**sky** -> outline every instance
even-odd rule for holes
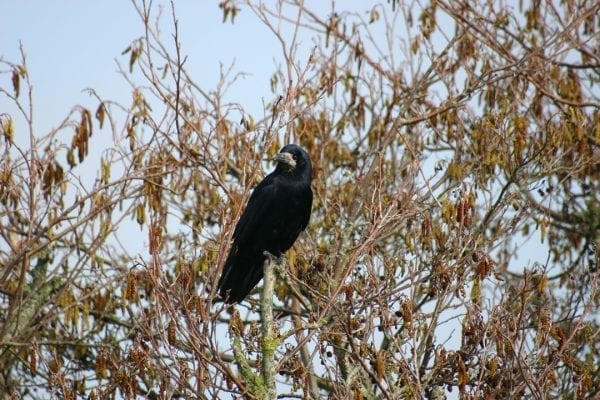
[[[130,56],[121,54],[133,41],[144,34],[144,26],[131,1],[115,0],[87,1],[70,0],[54,1],[20,1],[0,0],[0,59],[18,63],[20,59],[19,48],[21,44],[27,57],[29,75],[34,87],[35,131],[40,137],[58,125],[75,105],[81,104],[95,111],[98,104],[84,89],[93,88],[103,97],[125,104],[131,103],[131,89],[118,72],[117,61],[126,67]],[[208,90],[214,88],[219,79],[221,66],[228,67],[234,62],[234,70],[248,74],[233,85],[227,97],[254,115],[262,116],[262,105],[273,98],[269,84],[270,74],[274,71],[282,50],[276,38],[246,7],[239,13],[233,26],[230,21],[223,23],[223,14],[217,2],[183,0],[176,2],[176,10],[187,68],[197,83]],[[171,30],[170,5],[163,1],[156,1],[155,5],[164,4],[164,38],[169,37]],[[16,114],[13,106],[0,95],[0,113]],[[109,145],[112,138],[108,135],[94,135],[92,145]],[[331,7],[329,1],[314,1],[310,9],[319,8],[325,14]],[[23,123],[16,120],[15,124],[17,140],[26,140]],[[3,73],[0,77],[2,87],[11,87],[9,74]],[[301,38],[304,49],[309,49],[312,45],[309,38]],[[521,261],[525,264],[531,264],[533,255],[529,254]],[[140,241],[138,251],[142,254],[147,243]],[[540,260],[544,260],[545,252],[537,250]],[[94,166],[100,163],[85,163]]]
[[[21,43],[27,56],[29,75],[33,83],[36,114],[36,129],[43,132],[56,125],[76,103],[90,103],[91,98],[83,89],[94,88],[103,96],[129,104],[131,90],[117,71],[116,59],[127,67],[128,55],[121,55],[131,42],[143,35],[143,24],[131,2],[111,0],[88,2],[69,0],[57,2],[28,1],[17,3],[4,0],[0,2],[0,13],[3,17],[0,26],[0,57],[13,63],[20,60],[19,47]],[[217,2],[180,1],[175,4],[184,54],[188,56],[187,67],[198,83],[207,88],[214,87],[219,78],[220,65],[227,67],[235,62],[234,70],[250,73],[232,88],[231,97],[252,110],[262,110],[252,104],[262,104],[260,98],[269,95],[268,74],[272,72],[278,45],[273,35],[246,9],[238,15],[234,24],[222,22],[222,14]],[[164,9],[164,22],[170,24],[170,7]],[[171,26],[165,26],[164,36],[169,38]],[[7,102],[2,98],[0,109],[7,109]],[[10,75],[4,74],[1,79],[10,79]]]
[[[101,96],[128,106],[131,102],[131,88],[118,72],[117,61],[127,68],[129,54],[121,54],[132,42],[144,35],[144,26],[132,2],[120,0],[87,1],[65,0],[57,2],[29,1],[16,2],[0,0],[0,58],[13,62],[20,62],[20,44],[26,53],[29,76],[34,88],[34,125],[36,135],[42,136],[61,122],[75,105],[80,104],[94,111],[99,103],[84,89],[93,87]],[[219,80],[221,67],[227,68],[234,62],[234,71],[247,73],[231,87],[225,99],[240,104],[244,110],[260,118],[263,114],[263,105],[275,97],[270,91],[269,79],[281,57],[280,43],[272,32],[245,6],[237,16],[234,25],[229,21],[223,23],[223,14],[217,2],[183,0],[175,2],[183,54],[187,56],[186,67],[196,82],[205,90],[212,90]],[[163,0],[153,2],[154,10],[163,7],[162,34],[166,42],[170,39],[172,25],[170,4]],[[99,158],[101,152],[95,150],[109,147],[112,143],[112,135],[102,132],[92,137],[90,158]],[[522,265],[531,265],[536,261],[543,263],[547,253],[534,246],[534,252],[520,250]],[[326,16],[332,8],[329,1],[314,1],[309,7]],[[24,121],[16,119],[16,141],[28,142]],[[98,173],[99,160],[84,163],[91,169],[78,172],[93,180]],[[0,96],[0,113],[18,114],[5,97]],[[306,55],[313,45],[312,38],[300,36],[300,44]],[[2,73],[0,77],[2,87],[11,87],[9,73]],[[367,12],[368,7],[361,3],[349,3],[363,12]],[[146,243],[140,243],[139,252],[143,254]]]
[[[57,2],[29,1],[16,2],[0,0],[0,58],[13,62],[20,62],[19,46],[22,45],[27,57],[29,75],[34,87],[34,124],[36,135],[42,136],[61,122],[75,105],[81,104],[94,111],[99,103],[87,93],[86,88],[94,88],[100,96],[127,105],[131,103],[131,88],[118,72],[117,61],[127,68],[129,54],[121,54],[132,42],[144,35],[144,26],[132,2],[120,0],[87,1],[65,0]],[[281,57],[280,43],[272,32],[245,6],[237,16],[234,25],[229,21],[223,23],[223,14],[217,2],[182,0],[176,2],[176,14],[178,19],[183,56],[187,56],[186,67],[196,82],[205,90],[212,90],[219,80],[221,67],[227,68],[234,62],[234,71],[247,73],[231,87],[225,99],[240,104],[244,110],[261,118],[263,105],[275,97],[270,91],[269,79]],[[162,36],[168,42],[172,31],[170,4],[163,0],[154,2],[153,9],[163,8]],[[90,158],[99,158],[101,152],[95,150],[109,147],[113,141],[110,134],[101,132],[92,137]],[[526,254],[521,260],[527,266],[535,261],[544,262],[547,252],[538,250]],[[326,16],[332,8],[329,1],[310,2],[310,8]],[[15,120],[16,140],[28,143],[24,122]],[[98,173],[99,161],[84,163],[91,169],[79,172],[92,180]],[[0,95],[0,113],[17,114],[13,105]],[[313,45],[312,38],[300,36],[300,44],[306,55]],[[3,73],[0,77],[2,87],[10,87],[11,74]],[[362,12],[367,12],[368,7],[361,3],[351,3]],[[139,252],[143,254],[145,243],[140,243]]]
[[[99,103],[86,89],[93,88],[101,97],[127,106],[131,104],[131,87],[119,73],[118,62],[127,70],[130,54],[121,54],[134,41],[144,35],[144,25],[132,2],[120,0],[85,1],[65,0],[57,2],[25,1],[17,3],[6,0],[0,0],[0,59],[17,64],[21,62],[20,47],[26,53],[28,74],[33,86],[34,136],[41,137],[60,124],[75,106],[81,105],[95,112]],[[223,14],[217,2],[207,2],[182,0],[175,4],[183,55],[186,59],[186,68],[196,83],[206,91],[214,89],[220,78],[221,71],[233,66],[233,73],[244,72],[244,76],[236,81],[228,91],[224,100],[240,104],[245,111],[259,118],[263,116],[263,104],[273,100],[269,82],[281,53],[280,43],[272,32],[246,7],[236,16],[235,23],[223,22]],[[91,185],[98,173],[102,151],[113,145],[113,138],[107,126],[98,134],[97,120],[93,122],[95,131],[90,143],[91,151],[85,163],[72,172]],[[12,116],[15,129],[15,142],[25,148],[29,147],[28,127],[12,102],[0,95],[0,114],[6,113]],[[164,42],[172,45],[173,24],[170,3],[163,0],[153,2],[154,18],[162,7],[161,32]],[[11,74],[3,64],[0,85],[5,88],[12,88]],[[72,132],[67,130],[60,137],[68,146]],[[20,100],[26,100],[25,86],[22,82]],[[145,243],[140,243],[139,248],[131,250],[144,254]],[[319,6],[326,13],[329,2],[321,2]],[[311,39],[307,37],[304,43],[309,48]],[[135,82],[145,84],[141,78]],[[116,126],[124,125],[122,120]]]

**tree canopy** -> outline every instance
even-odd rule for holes
[[[47,133],[35,130],[34,76],[30,76],[25,55],[19,60],[0,59],[0,95],[15,105],[15,113],[0,112],[0,394],[0,398],[262,398],[268,394],[260,367],[265,346],[274,351],[277,393],[284,398],[406,398],[590,398],[600,395],[599,257],[600,238],[600,3],[586,0],[501,2],[435,0],[428,2],[396,1],[356,5],[350,10],[335,2],[326,14],[299,0],[282,0],[275,3],[220,1],[224,24],[236,30],[241,17],[257,19],[281,49],[269,83],[272,95],[260,116],[225,98],[239,71],[224,72],[216,88],[201,87],[186,65],[185,45],[195,39],[180,35],[176,4],[159,5],[135,0],[132,5],[139,15],[141,35],[120,55],[122,84],[131,86],[132,104],[121,104],[90,90],[95,106],[77,105]],[[292,141],[307,149],[313,164],[313,209],[310,224],[287,255],[286,266],[279,269],[274,301],[275,335],[265,340],[259,324],[257,291],[234,309],[220,302],[216,287],[236,223],[252,189],[272,166],[264,159]],[[97,131],[114,138],[109,148],[98,150],[91,143]],[[97,179],[81,179],[83,168],[97,170]],[[136,253],[131,242],[144,242],[147,253]],[[101,151],[100,165],[92,165],[90,154]],[[158,29],[167,20],[170,31]]]

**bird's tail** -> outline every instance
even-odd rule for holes
[[[242,301],[258,283],[263,278],[263,264],[266,256],[259,254],[252,254],[252,255],[236,253],[232,251],[229,255],[225,263],[218,285],[218,289],[220,296],[224,299],[226,303],[238,303]]]

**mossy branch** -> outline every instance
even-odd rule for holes
[[[256,374],[244,356],[240,337],[243,324],[236,309],[231,317],[230,330],[235,361],[245,382],[248,386],[249,391],[258,398],[268,400],[273,400],[277,399],[276,382],[276,373],[275,352],[281,341],[278,335],[274,333],[273,304],[275,270],[281,268],[286,262],[285,257],[277,257],[265,251],[266,258],[263,267],[264,275],[260,306],[262,329],[261,341],[262,357],[261,375]]]
[[[248,385],[248,390],[254,395],[259,398],[265,398],[265,387],[263,377],[255,373],[243,354],[239,332],[232,332],[232,346],[235,360],[245,383]]]
[[[278,337],[274,332],[273,311],[273,303],[275,272],[275,268],[281,268],[286,261],[284,257],[276,257],[268,252],[264,252],[266,258],[263,268],[264,275],[263,282],[263,289],[261,297],[261,312],[262,334],[262,369],[261,374],[266,387],[265,400],[273,400],[277,398],[276,383],[275,379],[277,371],[275,369],[275,351],[280,341]]]
[[[20,337],[31,325],[32,322],[43,305],[48,303],[49,297],[64,284],[62,278],[56,277],[47,280],[47,266],[50,260],[49,249],[46,255],[40,256],[37,263],[32,269],[31,274],[33,279],[25,288],[22,302],[8,317],[3,330],[3,334],[0,338],[0,342],[9,342]]]

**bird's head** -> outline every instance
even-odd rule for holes
[[[283,171],[289,174],[301,176],[300,175],[312,177],[312,167],[310,159],[307,152],[302,148],[294,144],[288,144],[282,148],[278,154],[273,158],[277,163],[276,171],[277,170]]]

